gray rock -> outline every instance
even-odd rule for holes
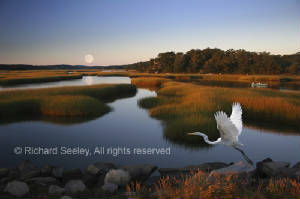
[[[48,193],[51,194],[62,194],[65,190],[65,189],[59,186],[55,185],[51,185],[50,187],[49,185]]]
[[[300,162],[299,162],[295,164],[292,168],[299,170],[300,170]]]
[[[34,169],[36,170],[27,171],[29,172],[24,172],[21,177],[22,180],[26,180],[32,178],[34,178],[40,176],[40,173],[41,175],[40,169]]]
[[[178,177],[182,176],[191,175],[191,171],[194,169],[186,168],[159,168],[158,170],[160,174],[160,176],[164,177],[167,176],[174,177]]]
[[[145,182],[144,180],[143,185],[148,186],[153,186],[153,187],[154,189],[155,187],[154,188],[155,185],[159,185],[159,184],[161,177],[162,176],[153,176],[149,177]]]
[[[7,192],[15,196],[21,197],[22,196],[29,192],[29,188],[27,184],[23,182],[19,181],[11,181],[13,182],[9,182],[6,187],[5,186],[4,192]]]
[[[98,187],[102,187],[104,185],[104,181],[107,173],[105,174],[101,174],[101,175],[97,177],[98,181],[96,186]]]
[[[26,173],[33,170],[35,170],[38,168],[29,160],[24,160],[26,161],[22,161],[18,166],[19,171],[22,173]]]
[[[68,181],[74,179],[81,179],[83,177],[83,173],[82,172],[79,168],[74,168],[76,169],[72,169],[64,170],[63,173],[63,177],[64,181]]]
[[[99,167],[98,169],[94,164],[92,164],[88,166],[86,170],[86,173],[92,175],[97,175],[100,171]]]
[[[80,180],[70,180],[70,181],[66,183],[65,187],[65,191],[68,193],[73,193],[82,192],[86,190],[86,187],[84,183]]]
[[[4,168],[0,168],[0,178],[5,177],[7,174],[8,176],[9,170],[10,169]]]
[[[103,191],[107,192],[112,193],[116,192],[118,188],[118,185],[111,183],[106,183],[101,187]]]
[[[10,181],[15,180],[13,178],[9,177],[4,177],[0,179],[0,185],[3,184],[5,184],[9,182]],[[1,191],[1,190],[0,189],[0,191]]]
[[[131,178],[131,180],[139,181],[143,181],[142,182],[148,179],[153,172],[157,169],[157,166],[148,164],[140,164],[136,165],[127,165],[119,168],[127,171],[128,171]]]
[[[256,169],[254,175],[260,178],[263,178],[268,176],[262,171],[262,167],[264,163],[268,162],[272,162],[273,160],[271,158],[267,158],[263,160],[256,163]]]
[[[84,184],[88,187],[91,188],[97,185],[99,177],[98,177],[94,175],[86,174],[85,176],[84,174],[83,180]],[[101,184],[100,186],[102,186]],[[104,183],[104,180],[103,181]]]
[[[18,179],[20,176],[20,171],[17,169],[9,169],[9,172],[8,177],[11,179]]]
[[[44,184],[55,183],[56,181],[56,179],[52,177],[35,177],[37,178],[32,178],[28,180],[28,182],[32,182],[40,184]]]
[[[125,171],[121,169],[112,169],[105,175],[104,184],[106,184],[110,183],[115,184],[119,186],[126,186],[130,181],[130,176],[128,171]]]
[[[47,164],[48,165],[46,165],[42,168],[41,169],[41,176],[50,176],[52,173],[53,166],[52,168],[51,166]]]
[[[102,173],[107,173],[109,170],[114,169],[116,168],[114,164],[107,162],[97,162],[93,164],[92,164],[87,167],[86,172],[87,173],[91,175],[98,175]]]
[[[59,199],[72,199],[72,197],[68,196],[63,196]]]
[[[224,168],[213,170],[210,174],[210,175],[219,174],[225,174],[234,173],[251,172],[255,170],[255,168],[254,166],[247,163],[243,161],[239,161],[241,162],[238,162],[230,166]]]
[[[199,171],[207,172],[211,172],[213,170],[224,168],[229,166],[231,165],[226,163],[220,162],[207,162],[209,163],[205,163],[198,165],[190,165],[186,167],[183,168],[188,169],[196,171],[201,170]]]
[[[54,177],[58,178],[62,178],[63,176],[64,168],[60,167],[56,167],[52,169],[52,173]]]
[[[229,164],[221,162],[208,162],[210,163],[205,163],[198,165],[190,165],[183,168],[162,168],[158,169],[159,172],[162,177],[168,176],[178,178],[182,178],[180,177],[189,175],[188,176],[192,175],[193,172],[197,172],[199,170],[205,172],[210,172],[213,170],[224,168],[229,166],[232,164]]]
[[[290,163],[284,162],[264,162],[261,167],[261,171],[266,175],[270,177],[273,177],[284,174],[287,172],[283,170],[285,170],[289,168]]]

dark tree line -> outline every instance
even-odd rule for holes
[[[243,50],[234,50],[232,49],[225,51],[218,49],[213,49],[207,48],[202,50],[198,49],[193,49],[185,53],[179,52],[180,53],[171,52],[159,53],[157,57],[148,61],[126,65],[125,67],[143,72],[166,72],[173,73],[171,72],[182,73],[220,73],[253,74],[299,74],[300,70],[300,52],[290,55],[272,55],[266,52],[251,52]]]

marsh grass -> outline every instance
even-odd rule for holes
[[[2,122],[7,121],[13,121],[13,118],[28,118],[26,119],[34,118],[38,118],[41,116],[50,116],[73,117],[91,117],[100,116],[110,111],[110,107],[105,104],[106,103],[122,97],[129,97],[135,95],[136,91],[136,86],[129,84],[124,84],[116,85],[104,84],[102,85],[84,86],[38,89],[14,90],[0,92],[0,119]]]
[[[84,96],[76,95],[78,96],[64,95],[58,95],[56,96],[51,96],[47,98],[42,100],[40,109],[42,115],[55,116],[68,116],[72,117],[77,116],[83,117],[84,116],[99,116],[104,114],[110,111],[111,110],[109,106],[108,106],[104,103],[94,98],[88,96]]]
[[[243,122],[246,124],[256,124],[276,128],[287,129],[291,129],[295,132],[299,131],[300,111],[300,103],[299,98],[300,96],[298,92],[281,92],[276,90],[266,89],[251,89],[229,88],[201,86],[188,83],[184,83],[168,81],[163,83],[157,92],[158,96],[149,98],[142,99],[138,102],[141,107],[149,109],[150,116],[160,120],[163,120],[165,124],[164,129],[164,136],[175,143],[181,144],[192,147],[201,146],[205,145],[203,139],[187,136],[187,133],[197,131],[204,132],[208,135],[210,140],[214,140],[219,137],[219,133],[216,128],[216,123],[214,117],[214,113],[220,110],[225,111],[229,117],[231,113],[231,107],[233,102],[240,102],[243,108]],[[143,79],[138,80],[142,81]]]
[[[196,199],[200,198],[207,199],[230,199],[255,198],[259,199],[274,198],[278,198],[295,199],[300,198],[300,183],[295,179],[283,178],[264,180],[259,180],[253,179],[246,174],[243,175],[234,173],[225,175],[217,174],[210,175],[210,174],[199,171],[191,173],[191,175],[183,176],[180,178],[173,178],[169,177],[161,178],[154,189],[150,190],[138,183],[127,186],[127,190],[133,192],[137,193],[136,198],[157,198],[162,199],[171,198],[178,199],[185,198]],[[151,191],[155,193],[155,197],[149,194]]]
[[[20,84],[34,83],[49,82],[65,80],[78,79],[82,78],[82,74],[81,73],[73,74],[68,74],[67,71],[63,70],[34,70],[30,70],[28,71],[1,71],[0,78],[0,85],[3,86],[10,86]]]
[[[161,87],[162,84],[166,82],[171,81],[169,79],[157,77],[155,78],[142,77],[138,78],[135,78],[131,80],[131,83],[139,87],[146,88],[157,88]]]

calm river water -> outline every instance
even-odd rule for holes
[[[0,124],[0,167],[14,167],[20,162],[25,159],[30,159],[36,164],[41,166],[46,164],[59,165],[66,167],[76,167],[85,168],[89,164],[98,161],[103,161],[112,162],[118,164],[126,164],[147,163],[154,164],[160,167],[179,167],[213,161],[232,162],[243,160],[241,154],[237,151],[228,146],[218,145],[207,148],[199,148],[195,149],[180,145],[175,144],[168,140],[163,135],[163,125],[161,121],[150,118],[147,111],[138,107],[137,101],[142,98],[152,96],[156,96],[156,92],[145,89],[138,89],[137,94],[133,97],[117,100],[109,104],[113,109],[113,111],[99,118],[79,123],[68,124],[66,123],[57,123],[42,121],[31,121],[17,122],[6,124]],[[293,134],[284,134],[284,132],[273,132],[269,130],[261,130],[249,127],[245,127],[240,138],[241,141],[244,145],[243,149],[250,158],[254,161],[259,161],[267,157],[280,161],[286,161],[294,163],[299,162],[300,152],[300,136]],[[126,77],[106,77],[86,76],[81,79],[75,80],[18,86],[18,88],[28,88],[49,87],[77,85],[87,85],[103,83],[130,83],[130,78]],[[46,155],[25,154],[24,147],[58,148],[58,154]],[[162,148],[166,149],[170,148],[170,154],[152,155],[133,154],[137,148],[154,148],[158,149]],[[61,149],[74,148],[76,153],[77,147],[89,149],[91,153],[86,156],[78,154],[77,155],[59,154]],[[110,149],[118,150],[119,154],[103,154],[98,153],[93,154],[97,146],[100,151],[104,147],[105,153]],[[22,152],[18,152],[21,148]]]

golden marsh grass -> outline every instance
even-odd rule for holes
[[[216,139],[219,135],[215,125],[214,113],[220,110],[225,111],[229,117],[231,113],[231,106],[233,102],[240,102],[243,108],[243,122],[246,124],[258,123],[256,124],[272,125],[276,128],[291,129],[295,131],[299,131],[300,112],[299,92],[281,92],[276,90],[264,89],[231,88],[213,87],[195,85],[190,83],[184,83],[169,81],[163,83],[157,93],[157,98],[147,98],[140,100],[139,105],[149,109],[150,116],[165,121],[164,135],[168,138],[177,143],[190,143],[204,142],[199,139],[190,139],[190,136],[186,136],[187,132],[200,131],[208,133],[210,139]],[[135,84],[135,79],[132,79],[132,83]],[[143,80],[141,77],[139,81]],[[135,85],[139,86],[140,83]]]

